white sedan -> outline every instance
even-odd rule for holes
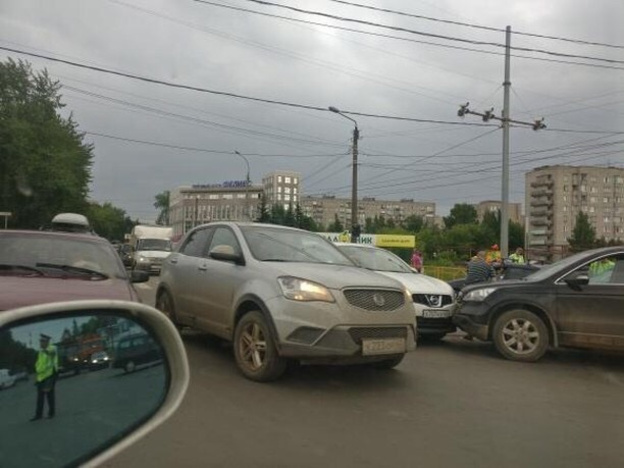
[[[412,293],[417,323],[418,337],[439,340],[449,333],[456,331],[456,327],[452,322],[452,316],[456,306],[455,295],[451,286],[445,282],[417,272],[413,269],[398,256],[384,249],[368,245],[348,243],[337,243],[336,246],[345,254],[360,266],[380,273],[400,281]]]

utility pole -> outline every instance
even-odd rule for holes
[[[361,228],[358,222],[358,200],[357,196],[358,188],[358,149],[359,131],[357,123],[354,119],[344,114],[337,107],[330,106],[328,109],[333,112],[338,114],[354,123],[352,151],[352,188],[351,211],[351,242],[356,243],[360,235]]]
[[[500,246],[502,258],[507,258],[508,254],[508,247],[509,235],[508,231],[509,223],[509,148],[510,144],[509,139],[510,95],[510,89],[511,85],[510,78],[510,55],[511,27],[507,25],[506,30],[505,64],[504,71],[505,75],[503,84],[504,88],[504,101],[502,117],[503,143],[502,174],[502,186],[500,226]]]
[[[514,120],[510,118],[510,90],[511,84],[510,71],[511,27],[507,25],[506,30],[505,65],[504,70],[504,97],[502,117],[497,117],[494,113],[494,109],[487,110],[482,113],[473,111],[469,109],[469,103],[460,106],[458,113],[459,118],[469,114],[480,116],[485,123],[491,120],[500,120],[503,133],[502,164],[502,189],[500,219],[500,238],[499,243],[501,251],[501,256],[505,259],[508,255],[509,245],[509,175],[510,123],[532,127],[535,131],[546,128],[543,118],[534,120],[534,122],[526,122]]]

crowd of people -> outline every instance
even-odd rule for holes
[[[488,281],[496,277],[502,269],[504,265],[500,250],[496,243],[488,251],[480,250],[475,256],[471,258],[467,265],[467,270],[466,285]],[[524,251],[522,247],[518,247],[505,261],[516,264],[526,264],[526,260],[524,255]]]

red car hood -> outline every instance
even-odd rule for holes
[[[71,278],[34,277],[30,276],[2,276],[0,278],[0,310],[6,310],[14,308],[53,302],[93,299],[107,299],[133,301],[138,301],[138,296],[132,287],[126,280],[118,279],[110,279],[93,281]]]

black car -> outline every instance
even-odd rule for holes
[[[459,295],[459,306],[454,318],[454,323],[470,335],[485,341],[493,341],[497,350],[506,358],[519,361],[536,361],[541,358],[550,346],[624,350],[624,246],[591,250],[577,254],[542,268],[523,280],[484,283],[465,287]]]
[[[502,272],[497,278],[497,280],[515,280],[524,278],[539,270],[541,266],[532,264],[525,264],[505,263]],[[448,282],[458,294],[465,285],[466,277],[449,281]]]

